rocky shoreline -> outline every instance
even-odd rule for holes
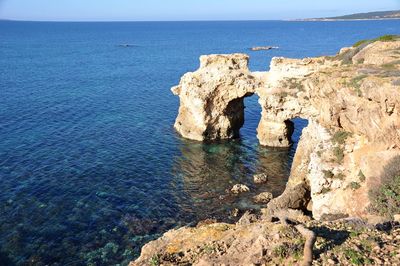
[[[134,266],[143,265],[295,265],[400,265],[400,224],[396,222],[390,222],[379,225],[371,225],[357,218],[349,218],[332,221],[316,221],[295,212],[288,212],[287,222],[283,223],[277,219],[274,221],[265,217],[247,213],[236,224],[214,223],[210,221],[205,221],[192,228],[186,227],[175,230],[171,230],[155,241],[143,246],[141,257],[129,265]],[[311,264],[304,261],[304,247],[307,240],[297,228],[300,224],[315,233],[315,243],[312,252],[313,260]]]
[[[199,141],[208,141],[237,138],[244,123],[244,98],[257,94],[262,110],[262,115],[257,131],[257,136],[261,145],[277,147],[290,147],[293,130],[292,119],[300,117],[309,121],[308,126],[304,129],[297,149],[286,189],[281,196],[273,199],[268,192],[257,200],[264,202],[265,206],[261,213],[247,213],[235,224],[204,222],[194,228],[183,228],[169,231],[160,238],[143,247],[141,257],[131,265],[285,265],[293,264],[312,265],[362,265],[366,264],[387,265],[400,265],[400,239],[398,215],[400,210],[400,38],[396,36],[385,36],[372,40],[359,42],[352,47],[344,48],[335,56],[299,59],[273,58],[269,72],[251,72],[248,68],[249,57],[244,54],[201,56],[200,68],[183,76],[179,85],[171,89],[180,99],[180,106],[175,128],[183,137]],[[239,184],[232,188],[232,193],[246,192],[248,188]],[[259,175],[254,181],[268,182],[268,177]]]

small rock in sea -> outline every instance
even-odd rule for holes
[[[266,173],[260,173],[262,174],[257,174],[253,176],[254,183],[259,184],[267,182],[269,177],[268,176]]]
[[[117,46],[122,47],[128,48],[131,47],[135,47],[135,45],[131,44],[120,44]]]
[[[244,192],[248,192],[251,190],[245,185],[241,184],[237,184],[232,187],[231,192],[234,194],[238,194]]]
[[[259,203],[265,203],[265,204],[272,200],[273,198],[273,197],[272,193],[268,192],[264,192],[254,197],[253,198],[254,202]]]
[[[273,46],[257,46],[259,47],[255,47],[251,48],[252,51],[256,51],[267,50],[275,49],[279,49],[279,47]]]

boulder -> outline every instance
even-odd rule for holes
[[[254,197],[253,198],[254,202],[259,203],[267,204],[269,202],[273,199],[273,197],[272,193],[268,192],[264,192],[259,194]]]
[[[253,176],[254,183],[258,184],[265,183],[267,182],[269,177],[268,176],[266,173],[260,173],[262,174],[257,174]]]
[[[250,191],[249,187],[245,186],[247,185],[239,184],[237,184],[233,186],[230,191],[231,191],[231,193],[235,194],[239,194],[244,192],[248,192]]]

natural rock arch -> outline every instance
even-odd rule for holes
[[[238,138],[240,129],[244,123],[244,98],[253,95],[260,83],[251,73],[248,68],[248,64],[249,56],[242,54],[234,54],[232,55],[218,55],[202,56],[200,59],[200,68],[195,72],[188,73],[183,76],[179,85],[172,88],[172,92],[180,97],[180,104],[179,113],[175,123],[175,128],[183,137],[199,141]]]
[[[290,120],[296,117],[307,119],[310,123],[303,131],[293,162],[291,172],[285,193],[271,202],[271,206],[288,207],[292,202],[308,204],[316,220],[328,217],[357,216],[364,217],[368,215],[368,206],[370,202],[368,192],[373,181],[383,174],[382,165],[395,156],[400,155],[400,93],[397,74],[400,68],[396,60],[400,60],[400,56],[396,53],[400,48],[400,41],[376,42],[364,46],[343,49],[334,57],[326,57],[299,59],[273,58],[269,72],[250,72],[248,68],[248,56],[243,54],[201,56],[201,67],[195,72],[185,74],[182,78],[180,84],[171,90],[179,96],[181,104],[175,127],[183,137],[200,141],[205,140],[236,138],[243,123],[243,98],[257,93],[262,112],[257,135],[261,145],[284,147],[289,145],[293,129]],[[312,205],[300,198],[297,200],[289,191],[304,188],[303,192],[310,195]]]

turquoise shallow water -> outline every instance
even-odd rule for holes
[[[239,182],[250,185],[253,194],[267,189],[278,195],[285,186],[296,144],[289,150],[268,149],[258,145],[255,130],[261,115],[256,96],[246,99],[246,123],[241,132],[241,139],[229,142],[203,144],[182,139],[175,133],[172,126],[178,109],[178,99],[171,94],[170,87],[177,84],[181,75],[198,67],[198,58],[201,54],[244,52],[251,54],[251,70],[267,70],[271,56],[301,57],[333,54],[339,49],[361,39],[399,32],[400,21],[330,22],[256,22],[241,22],[56,23],[0,22],[0,182],[2,190],[0,194],[0,261],[2,265],[102,265],[125,264],[137,255],[142,245],[170,228],[214,217],[221,220],[230,220],[229,214],[232,209],[259,208],[250,201],[251,194],[239,197],[223,197],[226,189]],[[266,171],[273,177],[265,186],[255,186],[251,181],[252,174]],[[263,45],[280,46],[278,50],[255,52],[249,51],[250,47]],[[295,136],[297,142],[305,121],[297,120]],[[120,44],[133,44],[122,48]]]

